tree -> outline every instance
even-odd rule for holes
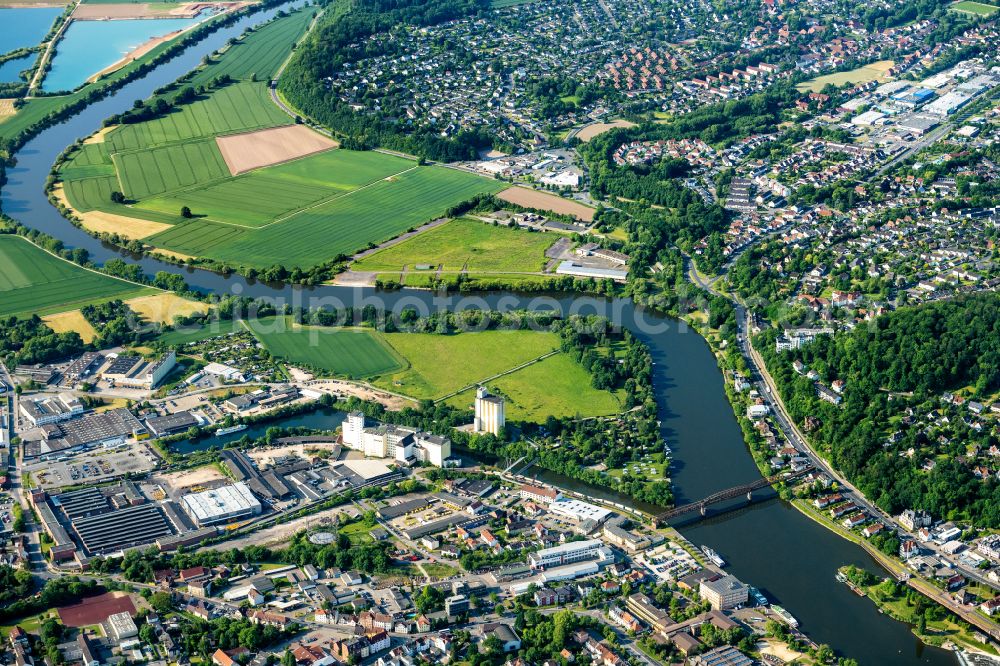
[[[281,666],[295,666],[296,662],[295,658],[293,654],[290,650],[286,649],[281,659]]]
[[[139,639],[145,643],[150,644],[156,643],[157,638],[156,631],[154,627],[148,623],[141,626],[139,633]]]
[[[180,213],[183,218],[189,219],[193,217],[191,209],[187,206],[182,206]]]
[[[122,192],[118,191],[112,191],[110,194],[110,199],[112,203],[119,204],[124,204],[126,200]]]

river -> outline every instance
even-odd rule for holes
[[[510,293],[473,296],[444,296],[413,290],[383,293],[371,289],[331,287],[305,289],[259,283],[127,255],[69,224],[49,203],[44,193],[45,180],[55,159],[66,146],[100,128],[103,118],[123,111],[197,65],[201,58],[247,27],[273,16],[273,10],[254,15],[211,35],[173,59],[64,122],[47,129],[24,146],[2,192],[3,211],[26,225],[63,240],[67,247],[85,247],[99,264],[119,255],[138,262],[148,274],[161,269],[183,275],[190,286],[201,291],[271,298],[299,305],[355,306],[373,305],[397,312],[408,305],[425,313],[445,308],[546,309],[570,313],[600,313],[633,330],[651,348],[663,436],[675,453],[674,480],[679,501],[698,498],[759,477],[723,389],[723,377],[706,342],[683,323],[653,315],[624,300],[609,301],[586,297],[524,296]],[[744,509],[681,528],[694,543],[712,545],[730,564],[728,570],[789,610],[810,637],[867,666],[950,665],[958,662],[952,653],[922,645],[904,625],[878,613],[871,602],[855,595],[834,579],[837,568],[850,562],[885,575],[864,551],[814,523],[774,496]],[[317,417],[295,417],[273,425],[335,426],[340,416],[328,412]],[[265,429],[258,427],[217,440],[202,440],[201,446],[217,444]],[[605,492],[562,479],[566,484],[597,495]]]

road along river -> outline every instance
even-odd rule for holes
[[[277,9],[256,14],[210,35],[181,54],[75,116],[42,132],[23,147],[2,191],[3,211],[27,226],[61,239],[68,248],[85,247],[98,264],[119,256],[140,264],[147,273],[163,270],[182,275],[192,288],[209,293],[262,297],[298,306],[355,307],[370,305],[395,313],[408,306],[427,313],[443,309],[554,310],[567,314],[601,314],[634,331],[650,348],[655,362],[654,378],[664,438],[676,456],[673,474],[678,501],[692,500],[759,477],[723,389],[723,377],[705,340],[681,322],[650,313],[625,300],[498,293],[470,296],[443,296],[424,291],[381,292],[371,289],[340,287],[301,288],[257,283],[125,254],[68,223],[48,201],[43,188],[53,162],[67,145],[96,131],[106,117],[121,112],[198,65],[203,56],[220,47],[247,27],[271,18]],[[851,563],[884,574],[863,550],[829,532],[778,499],[772,492],[770,499],[681,529],[694,543],[711,545],[731,564],[728,570],[789,610],[800,621],[802,630],[818,643],[824,643],[868,666],[949,665],[957,663],[953,653],[923,646],[904,625],[878,613],[874,605],[835,581],[836,568]],[[588,487],[538,471],[539,476],[594,495],[609,495],[605,489]],[[335,422],[329,414],[315,423],[322,428]],[[311,419],[296,416],[296,425],[310,425]]]

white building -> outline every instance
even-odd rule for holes
[[[139,358],[132,365],[116,362],[107,370],[102,373],[102,378],[116,386],[150,390],[156,387],[173,369],[176,365],[176,353],[172,350],[154,362]]]
[[[582,541],[570,542],[550,548],[540,550],[528,555],[529,565],[534,569],[542,569],[591,560],[602,560],[606,558],[607,548],[600,539],[592,539]]]
[[[138,635],[138,629],[131,615],[127,612],[121,612],[110,615],[107,619],[105,625],[109,635],[116,642],[120,642],[125,639],[134,637]]]
[[[19,409],[22,415],[35,427],[46,425],[70,419],[82,413],[84,409],[79,399],[68,393],[64,393],[57,396],[52,396],[35,399],[23,399],[19,401]]]
[[[244,482],[239,482],[228,486],[183,496],[182,500],[185,508],[199,526],[205,526],[238,520],[262,514],[262,506]]]
[[[699,588],[699,593],[702,598],[708,601],[714,610],[725,610],[746,603],[748,599],[749,590],[746,585],[733,576],[725,575],[717,579],[701,581]]]
[[[498,436],[505,426],[505,408],[503,398],[490,395],[485,387],[478,387],[475,402],[475,409],[474,432],[481,433],[490,433]]]
[[[374,427],[366,427],[366,418],[362,412],[350,412],[342,427],[342,440],[344,445],[352,449],[361,451],[367,456],[377,458],[391,458],[401,463],[425,462],[438,467],[445,467],[445,461],[451,457],[451,440],[445,437],[389,424],[380,424]]]
[[[595,505],[575,499],[565,498],[560,498],[551,502],[548,507],[552,513],[577,522],[582,522],[586,520],[592,520],[598,523],[605,521],[612,513],[611,511]]]

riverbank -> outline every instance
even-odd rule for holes
[[[889,578],[879,581],[866,572],[860,572],[851,567],[843,567],[839,572],[848,586],[857,594],[866,597],[883,613],[910,626],[913,634],[926,644],[940,646],[946,649],[961,650],[993,656],[1000,654],[992,647],[976,639],[976,633],[968,625],[944,610],[920,592]]]

